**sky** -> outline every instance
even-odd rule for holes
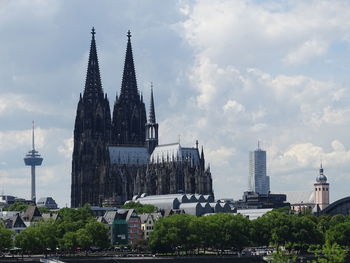
[[[36,121],[36,148],[44,158],[42,166],[37,169],[37,197],[52,196],[61,207],[70,205],[71,165],[73,143],[72,139],[75,116],[79,95],[84,89],[92,26],[96,29],[96,40],[103,87],[112,105],[120,88],[127,39],[126,34],[130,28],[138,86],[148,105],[150,94],[150,85],[153,81],[156,112],[161,144],[180,141],[183,146],[194,146],[197,139],[204,148],[206,160],[212,171],[214,193],[217,198],[240,198],[247,189],[248,175],[248,152],[256,149],[258,140],[267,152],[267,165],[271,183],[271,191],[277,193],[312,190],[321,160],[330,185],[330,200],[334,201],[349,195],[350,175],[350,40],[350,1],[332,0],[270,0],[215,0],[186,1],[182,0],[74,0],[0,0],[0,192],[6,194],[30,199],[30,168],[24,165],[23,157],[31,148],[31,122]]]

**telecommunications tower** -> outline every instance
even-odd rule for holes
[[[29,151],[26,155],[24,159],[25,165],[30,166],[31,166],[31,199],[34,203],[36,202],[35,177],[35,166],[40,166],[42,163],[43,159],[39,153],[39,152],[35,150],[34,135],[34,122],[33,120],[32,133],[32,150]]]

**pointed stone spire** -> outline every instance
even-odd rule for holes
[[[94,27],[93,27],[91,32],[92,36],[88,65],[86,79],[84,94],[84,97],[92,98],[93,97],[98,97],[102,96],[103,99],[103,93],[100,75],[98,60],[96,47],[95,36],[96,33]]]
[[[153,83],[151,83],[151,97],[150,102],[149,119],[149,123],[156,123],[155,110],[154,104],[153,91]]]
[[[120,98],[129,97],[133,97],[138,96],[138,91],[134,63],[132,50],[131,41],[131,33],[129,29],[127,36],[128,38],[126,53],[124,65],[123,77],[122,82],[121,90],[120,94]]]
[[[202,170],[205,170],[205,160],[203,146],[201,148],[201,157],[200,155],[201,166]]]

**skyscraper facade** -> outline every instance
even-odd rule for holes
[[[258,149],[254,151],[249,152],[249,168],[248,187],[248,191],[255,192],[261,194],[268,194],[270,191],[270,183],[269,176],[265,175],[267,174],[266,163],[266,151],[262,150],[258,144]]]

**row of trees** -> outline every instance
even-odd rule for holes
[[[350,217],[339,215],[331,217],[327,216],[318,217],[311,215],[298,215],[277,211],[272,211],[257,219],[251,221],[241,215],[219,214],[203,217],[198,217],[187,215],[175,215],[162,219],[156,223],[154,230],[151,234],[150,241],[150,247],[155,252],[164,252],[187,251],[195,249],[201,249],[205,251],[209,248],[221,251],[227,249],[234,249],[239,251],[248,246],[266,246],[273,245],[278,249],[282,247],[290,251],[306,252],[311,250],[316,251],[324,246],[332,247],[334,244],[349,249],[350,245]]]
[[[0,250],[9,249],[14,245],[21,248],[26,253],[46,253],[48,250],[55,251],[57,247],[64,251],[72,251],[79,247],[83,250],[88,250],[90,247],[107,248],[109,244],[108,227],[101,223],[97,222],[95,218],[91,216],[91,211],[88,205],[84,207],[76,210],[77,209],[64,208],[59,211],[59,217],[56,221],[50,220],[44,221],[40,221],[27,228],[13,238],[13,232],[0,225]]]
[[[153,213],[157,211],[157,207],[153,206],[155,205],[147,204],[141,204],[140,202],[136,202],[132,201],[123,205],[122,208],[129,209],[135,209],[135,212],[138,214],[149,213]]]
[[[20,202],[15,202],[15,203],[10,205],[10,206],[4,208],[3,210],[6,211],[18,211],[23,212],[31,205]],[[43,213],[47,213],[51,211],[50,210],[44,207],[38,207],[39,211]]]

